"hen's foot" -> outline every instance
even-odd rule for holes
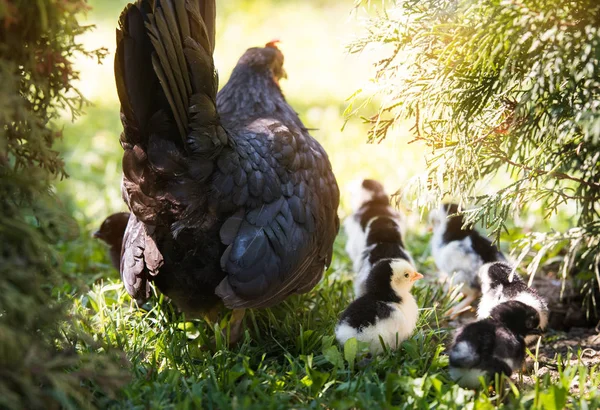
[[[221,343],[216,340],[224,341],[228,347],[233,347],[243,338],[244,332],[243,320],[245,315],[245,309],[233,309],[227,325],[224,329],[218,330],[219,334],[214,336],[207,345],[202,346],[201,350],[216,350]],[[214,324],[218,323],[219,313],[219,309],[213,309],[205,314],[204,319],[210,326],[214,328]]]

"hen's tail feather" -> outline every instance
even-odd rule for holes
[[[181,228],[188,225],[187,217],[194,211],[187,208],[191,198],[190,191],[198,191],[197,184],[201,184],[212,172],[214,159],[229,142],[226,132],[220,125],[216,107],[218,81],[212,56],[214,48],[215,0],[139,0],[134,4],[128,5],[121,15],[117,32],[117,50],[115,62],[115,74],[124,128],[121,141],[125,151],[123,159],[124,183],[124,198],[137,217],[145,223],[156,224],[158,215],[178,213]],[[202,208],[204,201],[196,200],[196,205]]]
[[[214,52],[215,44],[216,24],[215,26],[216,18],[216,2],[213,0],[211,1],[204,1],[201,9],[201,13],[204,19],[206,26],[209,41],[212,46],[212,52]]]
[[[183,78],[187,76],[185,72],[185,68],[179,67],[174,45],[161,8],[157,8],[153,15],[149,15],[149,24],[147,25],[154,50],[152,57],[152,65],[161,83],[162,89],[166,96],[170,106],[182,139],[184,139],[187,132],[186,98],[189,94],[183,85]],[[175,30],[174,36],[178,37],[178,32]]]
[[[139,138],[145,133],[144,127],[148,124],[150,117],[156,108],[153,95],[158,85],[158,81],[152,69],[151,59],[152,53],[152,46],[146,32],[144,20],[144,14],[150,11],[150,6],[146,1],[142,1],[137,4],[129,4],[121,14],[117,31],[117,54],[115,60],[115,75],[117,90],[121,105],[122,114],[126,120],[126,134],[133,139],[133,143],[139,142]],[[132,64],[136,66],[136,70],[130,69]]]
[[[214,44],[216,13],[215,1],[205,0],[186,0],[186,8],[190,15],[190,38],[192,38],[199,42],[203,49],[204,49],[211,55],[214,53]]]
[[[172,117],[180,138],[179,143],[186,151],[196,154],[205,154],[204,148],[212,152],[227,142],[226,134],[218,125],[218,117],[216,111],[216,96],[218,88],[218,81],[212,56],[214,48],[215,0],[166,0],[151,2],[147,0],[139,0],[136,4],[127,6],[120,18],[120,27],[117,31],[117,53],[115,61],[115,75],[124,118],[129,130],[124,137],[124,144],[146,142],[150,132],[148,124],[153,114],[160,109],[166,109]],[[207,138],[211,142],[198,141]]]
[[[157,4],[147,26],[155,52],[152,60],[155,71],[160,78],[163,91],[167,97],[183,142],[187,149],[191,151],[190,142],[209,136],[215,145],[220,145],[219,138],[215,136],[218,119],[216,112],[217,77],[212,56],[213,44],[201,10],[205,4],[214,2],[175,0],[166,0]],[[177,10],[181,12],[185,3],[186,15],[178,15]],[[189,36],[185,35],[189,26]],[[179,3],[179,8],[172,3]]]

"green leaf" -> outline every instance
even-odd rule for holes
[[[562,387],[551,385],[547,391],[540,394],[540,403],[543,409],[548,410],[563,410],[566,406],[568,390]]]
[[[327,361],[336,367],[342,369],[344,368],[344,359],[342,355],[337,346],[330,346],[322,352]]]
[[[358,342],[356,338],[350,338],[345,342],[344,347],[344,356],[345,360],[349,363],[349,367],[352,372],[353,370],[356,359],[358,352]]]

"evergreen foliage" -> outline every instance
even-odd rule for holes
[[[383,46],[386,56],[376,63],[375,87],[384,102],[377,112],[364,119],[371,125],[369,140],[378,141],[388,136],[393,126],[410,117],[415,142],[425,143],[431,150],[427,175],[412,182],[411,187],[419,205],[433,206],[446,196],[475,207],[465,212],[468,223],[481,222],[498,238],[513,216],[525,215],[532,204],[542,210],[544,219],[557,212],[570,212],[571,229],[559,233],[548,226],[546,232],[534,232],[522,237],[518,262],[534,254],[528,273],[535,273],[545,255],[563,250],[562,276],[575,269],[581,279],[599,281],[600,241],[600,4],[595,0],[558,1],[554,0],[396,0],[384,3],[388,10],[369,20],[367,33],[349,46],[354,54],[372,45]],[[498,190],[490,189],[489,180],[502,173],[509,175],[508,182]],[[361,112],[362,106],[351,106],[348,111]]]
[[[119,367],[105,357],[80,350],[93,350],[98,347],[78,333],[68,329],[64,323],[67,318],[64,304],[53,293],[53,286],[61,283],[60,259],[52,246],[57,242],[75,237],[78,232],[77,225],[64,211],[53,195],[51,183],[58,177],[65,177],[64,165],[57,151],[53,150],[53,143],[61,134],[52,123],[63,110],[70,111],[74,117],[80,114],[84,99],[71,85],[78,75],[71,65],[74,54],[84,53],[99,59],[105,54],[104,49],[88,53],[76,41],[76,37],[90,28],[79,25],[77,15],[88,7],[82,0],[42,0],[35,2],[20,0],[2,0],[0,4],[0,128],[0,408],[25,408],[92,407],[97,402],[96,391],[110,392],[123,380]]]

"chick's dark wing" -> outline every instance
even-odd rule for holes
[[[387,303],[379,301],[374,302],[363,297],[361,297],[352,302],[342,314],[341,317],[341,321],[356,329],[360,330],[364,328],[376,324],[378,319],[384,319],[389,317],[392,313],[392,308]]]
[[[229,308],[272,306],[292,293],[308,291],[319,281],[325,268],[331,261],[333,241],[339,228],[337,213],[339,193],[328,158],[322,147],[306,133],[299,129],[292,130],[275,120],[263,119],[256,121],[242,131],[231,133],[236,149],[220,156],[213,187],[220,200],[220,207],[235,212],[221,228],[221,239],[228,246],[220,262],[228,275],[217,289],[217,293]]]
[[[524,359],[525,351],[525,342],[520,338],[516,337],[516,335],[504,326],[499,326],[496,330],[496,343],[494,347],[494,355],[500,358],[506,359],[510,359],[515,363],[519,363]]]
[[[506,259],[502,252],[486,237],[482,235],[476,231],[471,232],[471,238],[472,246],[475,251],[482,259],[483,263],[487,263],[499,261],[506,261]]]
[[[466,325],[457,331],[454,343],[449,353],[450,365],[455,367],[466,368],[471,368],[476,366],[493,353],[495,333],[495,327],[489,320],[483,320]]]

